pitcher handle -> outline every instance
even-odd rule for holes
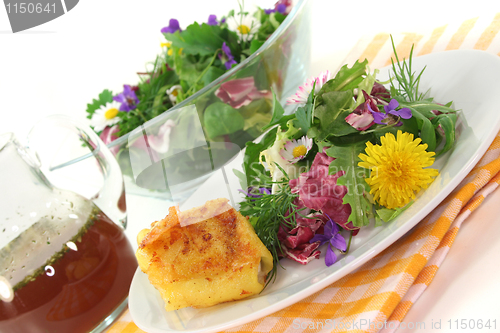
[[[51,175],[59,170],[73,167],[73,168],[84,161],[68,164],[62,163],[60,158],[56,163],[54,156],[59,152],[53,153],[53,156],[46,152],[47,157],[41,156],[40,151],[52,145],[53,151],[58,151],[55,146],[64,144],[63,140],[69,140],[65,138],[60,134],[74,135],[74,140],[79,140],[82,146],[87,148],[93,156],[93,158],[85,159],[86,163],[93,163],[91,160],[97,161],[98,166],[102,175],[102,184],[90,198],[84,195],[87,199],[91,199],[104,213],[116,223],[125,228],[127,222],[125,190],[122,172],[117,161],[109,149],[94,131],[87,125],[71,117],[63,115],[54,115],[42,119],[32,128],[28,135],[27,142],[27,149],[39,162],[41,171],[50,182],[51,180]],[[59,165],[66,165],[56,170],[54,164]],[[64,162],[74,159],[69,156]],[[76,155],[81,156],[81,151]],[[66,189],[73,190],[71,187]],[[85,181],[83,178],[79,181]]]

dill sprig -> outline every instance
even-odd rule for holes
[[[394,77],[398,83],[398,88],[394,84],[394,80],[391,80],[390,87],[392,97],[393,95],[399,95],[406,99],[407,101],[412,102],[418,101],[423,99],[425,95],[424,93],[418,93],[419,89],[420,79],[426,67],[417,75],[412,70],[413,44],[411,48],[408,61],[403,58],[402,63],[399,59],[393,39],[391,34],[391,41],[396,63],[392,57],[391,60],[394,76]]]
[[[281,225],[291,228],[296,227],[296,216],[300,209],[293,203],[298,194],[293,194],[288,184],[289,178],[286,175],[282,181],[265,183],[268,186],[273,184],[277,185],[278,189],[275,193],[267,194],[265,193],[258,197],[247,197],[245,201],[240,204],[241,213],[250,217],[250,221],[254,228],[256,233],[260,239],[273,256],[273,268],[268,276],[266,284],[276,279],[277,267],[280,265],[279,260],[282,256],[283,252],[278,236],[278,232]],[[266,185],[260,185],[265,187]]]

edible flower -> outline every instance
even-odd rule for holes
[[[171,102],[174,106],[177,102],[177,97],[180,91],[182,91],[182,86],[180,85],[175,85],[168,89],[167,88],[166,94],[168,95]]]
[[[377,108],[373,108],[368,105],[373,116],[374,122],[378,124],[389,125],[393,124],[401,118],[404,119],[410,119],[412,116],[412,111],[408,108],[402,108],[398,111],[395,110],[399,105],[396,99],[391,99],[388,105],[384,105],[384,109],[385,113],[379,112]],[[402,125],[402,122],[398,122],[397,126]]]
[[[128,112],[136,108],[139,101],[133,89],[130,85],[124,85],[124,89],[123,92],[118,95],[113,97],[113,100],[117,102],[121,103],[119,110],[120,111]]]
[[[313,77],[309,78],[303,86],[300,86],[296,93],[292,96],[287,99],[287,104],[306,104],[309,95],[314,87],[314,93],[317,94],[325,83],[331,79],[331,74],[328,70],[324,72],[321,72],[318,77]]]
[[[111,127],[120,121],[120,117],[118,117],[120,105],[118,102],[113,101],[102,106],[94,112],[90,121],[91,126],[93,127],[95,132],[99,132],[103,131],[107,127]]]
[[[373,145],[370,141],[366,142],[365,154],[359,154],[359,158],[363,161],[357,164],[361,167],[370,169],[370,177],[365,179],[371,189],[370,192],[374,197],[375,201],[389,209],[399,208],[403,207],[409,203],[421,189],[427,188],[437,175],[439,171],[435,169],[427,168],[433,164],[435,152],[426,152],[428,144],[421,144],[421,138],[413,139],[413,134],[408,133],[397,130],[397,138],[391,133],[387,133],[381,137],[381,145]]]
[[[219,88],[215,91],[215,95],[223,102],[236,109],[238,109],[249,104],[254,100],[265,98],[272,98],[272,92],[267,90],[257,90],[255,83],[254,77],[250,77],[230,80],[221,84]]]
[[[217,20],[217,16],[212,14],[213,15],[209,15],[208,21],[207,24],[210,25],[217,25],[219,24]]]
[[[314,141],[306,136],[304,136],[298,140],[287,141],[283,149],[280,150],[280,154],[282,158],[293,164],[304,158],[312,147]]]
[[[331,266],[336,262],[337,258],[333,248],[337,249],[341,251],[346,251],[347,247],[346,242],[344,238],[340,233],[340,228],[329,216],[324,228],[324,234],[315,234],[313,238],[309,242],[311,243],[320,242],[320,246],[328,242],[328,246],[325,258],[325,262],[326,266]]]
[[[270,195],[271,193],[270,189],[269,189],[265,187],[258,187],[250,186],[247,191],[241,190],[243,189],[237,190],[242,193],[243,193],[247,196],[253,198],[257,198],[261,197],[265,194]]]
[[[223,42],[222,47],[222,54],[218,54],[220,59],[224,64],[227,70],[231,69],[232,65],[237,63],[234,59],[234,57],[233,57],[230,49],[225,42]]]
[[[365,101],[361,104],[351,113],[345,118],[345,121],[356,129],[362,131],[366,130],[374,124],[374,117],[372,109],[378,110],[377,105],[374,99],[363,90]]]
[[[182,32],[178,20],[174,19],[170,19],[169,24],[169,26],[162,28],[161,31],[163,33],[174,33],[177,31]]]
[[[250,41],[257,32],[260,26],[260,22],[254,17],[250,15],[246,14],[241,14],[240,16],[234,17],[228,21],[228,28],[233,31],[237,34],[241,41],[245,42]]]
[[[118,138],[117,134],[120,130],[119,125],[115,125],[111,127],[108,126],[104,128],[104,129],[99,136],[104,143],[106,145],[107,145],[112,142]],[[115,145],[115,146],[108,149],[116,156],[119,151],[120,147],[119,145]]]
[[[170,137],[172,131],[175,126],[175,121],[168,119],[165,123],[160,126],[156,135],[148,135],[147,139],[150,147],[159,153],[164,153],[168,152],[171,138]]]
[[[278,0],[275,5],[275,10],[284,15],[285,15],[289,14],[293,6],[292,0]]]

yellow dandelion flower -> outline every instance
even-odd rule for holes
[[[371,187],[370,194],[374,194],[374,200],[383,206],[390,209],[403,207],[409,203],[421,189],[425,189],[432,182],[439,172],[437,169],[425,168],[433,165],[435,152],[426,152],[428,144],[421,144],[421,138],[413,139],[413,134],[403,132],[399,130],[396,138],[392,133],[388,133],[381,138],[381,145],[374,145],[368,141],[366,144],[365,154],[358,154],[361,161],[357,164],[361,167],[370,169],[370,177],[365,180]]]

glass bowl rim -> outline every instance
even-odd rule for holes
[[[138,128],[150,126],[163,114],[185,107],[209,90],[213,89],[218,84],[226,80],[237,72],[251,62],[272,45],[278,38],[282,36],[306,5],[309,0],[299,0],[293,7],[291,11],[277,29],[263,44],[260,48],[243,61],[232,68],[221,76],[210,83],[185,100],[166,110],[155,118],[149,120]],[[107,144],[108,148],[119,146],[128,141],[130,134],[135,132],[135,129]]]

